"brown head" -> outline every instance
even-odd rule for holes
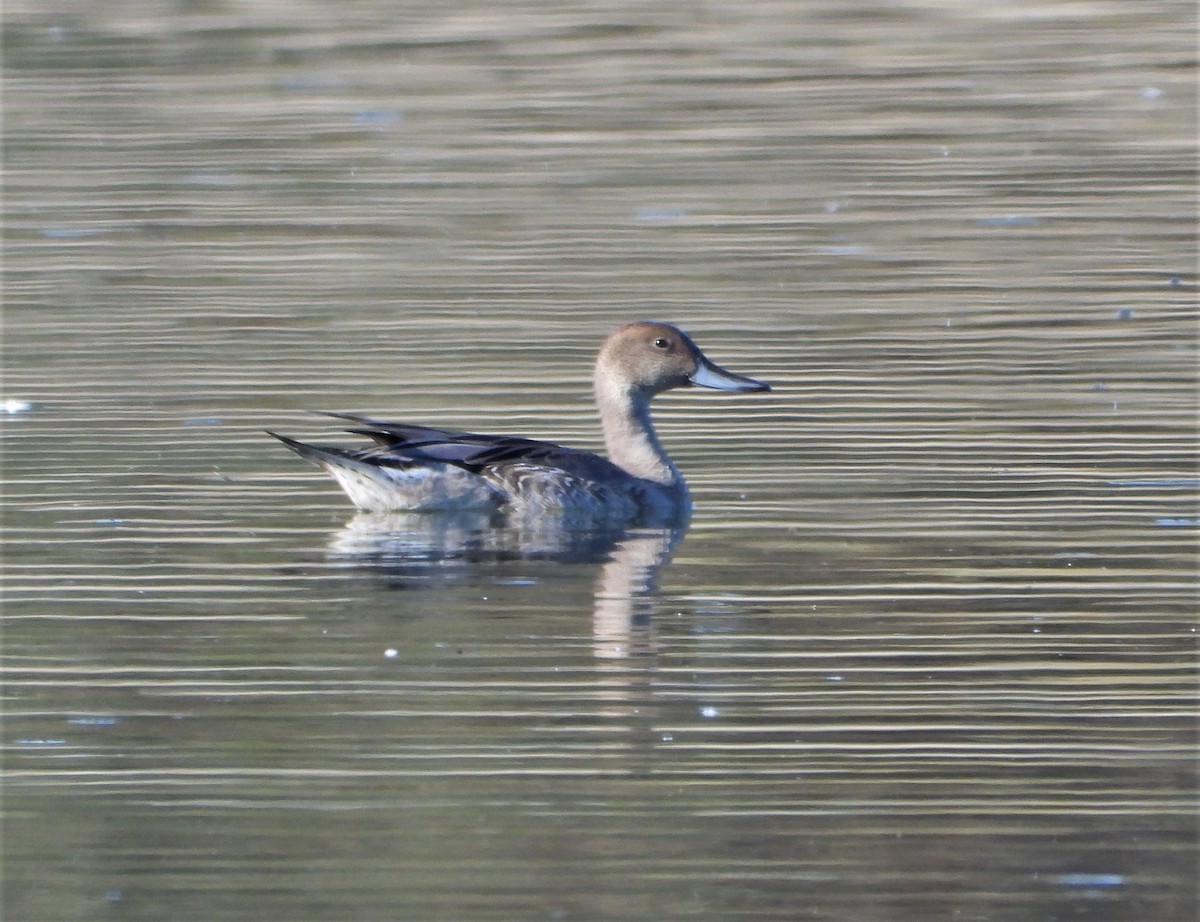
[[[596,363],[595,380],[597,392],[619,392],[646,400],[668,389],[692,385],[737,392],[758,392],[771,390],[766,383],[726,371],[709,360],[686,334],[673,325],[659,322],[639,321],[617,328],[603,343]]]

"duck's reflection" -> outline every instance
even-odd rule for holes
[[[516,560],[551,561],[569,564],[600,564],[594,590],[593,623],[594,654],[600,660],[620,660],[653,652],[651,615],[654,583],[686,530],[686,523],[660,528],[577,528],[548,517],[523,520],[478,514],[361,513],[332,536],[329,547],[331,559],[350,565],[359,565],[399,582],[427,574],[431,563],[459,562],[472,568]]]
[[[616,659],[653,652],[653,634],[651,630],[652,599],[656,579],[660,570],[669,560],[682,534],[682,529],[647,529],[627,533],[613,544],[601,569],[595,586],[593,621],[594,653],[600,659]]]

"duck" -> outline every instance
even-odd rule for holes
[[[669,323],[638,320],[616,328],[602,343],[594,368],[593,395],[599,412],[607,456],[548,442],[514,436],[471,433],[334,412],[322,414],[354,424],[347,432],[368,437],[374,444],[364,448],[345,448],[307,443],[267,430],[291,451],[329,472],[357,508],[366,513],[427,512],[514,512],[524,516],[559,516],[569,520],[652,525],[678,523],[691,515],[691,500],[686,482],[657,436],[650,415],[650,400],[667,390],[694,386],[738,393],[767,392],[772,388],[766,382],[727,371],[710,360],[684,331]]]

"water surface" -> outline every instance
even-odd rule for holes
[[[1196,914],[1194,8],[1186,3],[765,2],[750,4],[153,4],[7,4],[4,497],[6,502],[4,912],[12,920],[447,919],[1189,920]],[[641,316],[678,322],[723,366],[773,382],[771,395],[671,394],[656,404],[661,434],[691,484],[697,511],[686,535],[648,532],[548,549],[467,522],[364,522],[330,482],[262,433],[338,439],[316,408],[598,445],[587,387],[594,348],[612,325]]]

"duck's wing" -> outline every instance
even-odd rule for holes
[[[389,422],[349,414],[327,413],[332,417],[346,420],[358,424],[347,431],[367,436],[376,442],[376,447],[357,453],[363,461],[451,464],[475,474],[515,464],[526,470],[535,469],[560,472],[573,478],[601,481],[628,476],[609,461],[595,454],[543,441],[516,437],[454,431],[403,423]]]
[[[396,448],[407,446],[416,449],[426,445],[449,444],[454,443],[479,445],[492,441],[496,437],[417,425],[377,420],[373,418],[343,413],[327,412],[320,414],[358,424],[346,431],[368,436],[381,446]]]
[[[348,431],[368,436],[376,443],[369,448],[345,448],[308,444],[271,432],[291,450],[329,471],[359,508],[373,512],[496,509],[514,501],[529,512],[570,513],[589,523],[636,518],[645,504],[644,484],[599,455],[537,440],[446,430],[342,414],[327,414],[356,424]]]

